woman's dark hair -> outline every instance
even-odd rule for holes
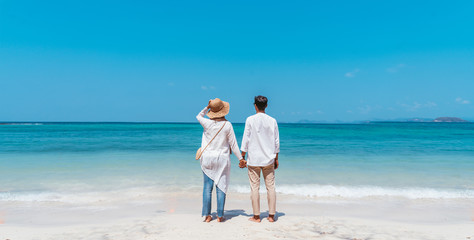
[[[265,110],[265,109],[267,106],[268,99],[264,96],[259,95],[254,98],[254,103],[260,111],[261,110]]]

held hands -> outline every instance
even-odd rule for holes
[[[246,152],[242,151],[241,153],[242,155],[242,159],[240,159],[239,163],[239,167],[242,168],[246,168],[247,166],[247,161],[245,160]]]
[[[240,159],[239,163],[239,167],[242,168],[246,168],[247,167],[247,163],[246,160],[242,159]]]

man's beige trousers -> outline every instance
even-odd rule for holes
[[[258,167],[248,166],[248,173],[251,189],[251,198],[253,210],[253,215],[260,215],[260,196],[259,192],[260,186],[260,172],[262,171],[267,191],[267,195],[269,211],[269,215],[274,215],[276,211],[276,201],[275,182],[274,167],[273,163],[269,165],[264,167]]]

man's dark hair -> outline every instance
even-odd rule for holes
[[[268,99],[264,96],[259,95],[254,98],[254,103],[257,107],[258,109],[264,111],[267,106]]]

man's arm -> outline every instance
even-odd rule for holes
[[[279,132],[278,125],[275,120],[274,132],[275,142],[275,154],[278,154],[280,151],[280,145]]]
[[[278,158],[280,150],[280,146],[279,135],[278,125],[275,121],[275,154],[276,154],[274,162],[274,169],[277,169],[279,167],[279,163]]]
[[[246,153],[248,150],[248,146],[250,138],[250,125],[248,117],[245,124],[241,147],[241,152],[243,160],[242,159],[239,163],[239,167],[242,168],[248,167],[247,166],[247,162],[245,159]]]
[[[243,155],[242,156],[244,157],[246,152],[248,152],[248,146],[250,138],[250,134],[251,134],[250,130],[250,126],[249,119],[247,119],[245,125],[242,141],[241,147],[241,151]]]

